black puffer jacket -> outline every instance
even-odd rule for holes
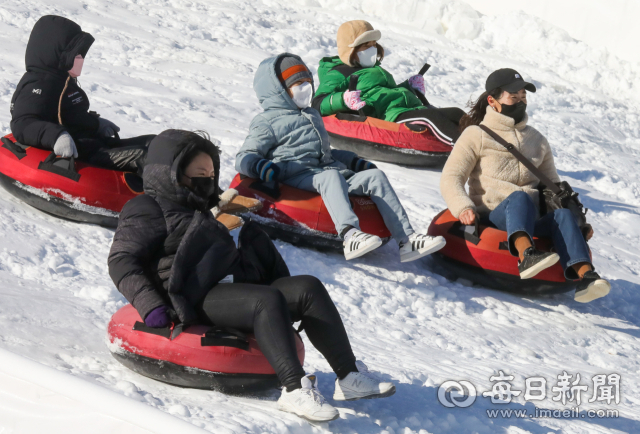
[[[89,113],[90,104],[86,94],[79,86],[75,78],[71,78],[68,72],[73,66],[75,56],[79,54],[85,57],[94,40],[90,34],[83,32],[80,26],[65,18],[57,16],[42,16],[35,25],[31,33],[27,47],[25,59],[27,72],[23,76],[17,86],[11,102],[11,129],[14,136],[18,141],[26,145],[52,150],[58,136],[66,130],[76,139],[90,137],[96,133],[99,125],[97,117]]]
[[[238,274],[242,270],[240,253],[226,227],[217,221],[209,210],[216,205],[219,199],[216,193],[206,200],[197,196],[189,189],[178,184],[180,162],[193,145],[186,144],[189,132],[168,129],[156,137],[150,144],[143,176],[145,194],[137,197],[128,202],[122,210],[108,260],[110,276],[119,290],[137,310],[143,319],[151,310],[164,304],[172,306],[181,322],[192,323],[196,321],[195,306],[217,282],[229,274]],[[217,148],[211,144],[211,153],[217,175],[220,166]]]

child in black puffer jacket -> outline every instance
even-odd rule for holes
[[[86,93],[80,88],[77,79],[81,72],[84,59],[94,40],[90,34],[82,31],[79,25],[63,17],[50,15],[40,18],[31,32],[25,55],[26,72],[18,84],[11,102],[11,129],[15,138],[22,144],[51,150],[61,157],[75,157],[101,167],[118,170],[141,171],[148,142],[155,136],[149,135],[120,140],[117,135],[120,129],[117,125],[89,110],[90,104]]]

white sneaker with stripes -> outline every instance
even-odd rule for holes
[[[400,256],[401,262],[408,262],[413,261],[442,249],[446,245],[446,240],[441,236],[434,237],[432,236],[415,233],[409,236],[409,241],[400,246]]]
[[[376,249],[382,245],[382,241],[378,236],[367,234],[359,230],[354,230],[353,234],[348,239],[343,242],[345,258],[349,260],[359,257]]]

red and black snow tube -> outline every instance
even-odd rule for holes
[[[400,124],[362,115],[340,113],[336,115],[323,117],[325,127],[330,135],[332,148],[351,151],[366,159],[381,161],[410,166],[430,167],[443,166],[453,148],[437,139],[426,126],[422,125],[404,123]]]
[[[96,224],[107,227],[116,227],[119,214],[126,202],[143,192],[141,178],[134,173],[122,172],[95,167],[82,162],[57,157],[49,151],[23,145],[17,142],[11,134],[2,138],[0,149],[0,184],[11,194],[35,208],[58,217],[74,221]]]
[[[301,190],[281,184],[277,190],[266,189],[263,183],[258,180],[247,177],[243,178],[238,174],[232,181],[230,187],[237,190],[241,196],[256,198],[261,201],[263,205],[259,211],[250,215],[272,238],[277,238],[295,245],[327,249],[342,250],[342,240],[338,235],[333,222],[321,197],[318,193]],[[387,242],[391,235],[374,203],[369,197],[351,196],[350,200],[352,208],[359,219],[362,231],[378,236]]]
[[[473,226],[462,225],[459,220],[453,217],[449,210],[444,210],[436,216],[429,227],[428,234],[434,236],[443,236],[446,240],[446,247],[431,256],[437,264],[453,275],[444,277],[463,278],[489,288],[520,294],[546,294],[567,292],[575,289],[576,282],[565,279],[563,270],[559,262],[530,279],[521,279],[518,270],[518,259],[510,254],[508,248],[507,233],[492,227],[480,225],[477,234]],[[533,238],[537,249],[548,252],[553,248],[549,239]],[[439,272],[437,267],[434,271]]]
[[[145,326],[135,308],[130,303],[114,314],[108,326],[108,337],[110,350],[113,356],[126,367],[137,373],[162,382],[182,387],[212,390],[233,394],[259,393],[278,387],[279,382],[273,369],[259,348],[253,335],[247,335],[245,340],[231,334],[211,334],[213,327],[202,325],[194,325],[180,331],[168,328],[156,329]],[[305,356],[304,344],[296,333],[295,337],[299,361],[303,364]]]

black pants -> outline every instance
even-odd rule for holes
[[[419,121],[426,122],[436,138],[446,144],[453,145],[460,136],[458,125],[460,120],[465,113],[464,111],[456,107],[446,108],[433,108],[420,109],[402,113],[396,118],[395,122],[400,123]]]
[[[310,341],[326,359],[339,378],[343,378],[350,372],[356,372],[355,359],[345,329],[339,314],[324,285],[314,276],[291,276],[280,278],[268,286],[246,283],[225,283],[216,285],[207,295],[201,305],[200,315],[215,326],[236,328],[242,331],[254,333],[261,350],[275,371],[281,383],[290,390],[300,387],[300,380],[305,374],[297,356],[292,323],[300,321]]]
[[[107,169],[134,172],[142,174],[148,146],[155,135],[144,135],[125,139],[113,138],[104,138],[86,137],[74,138],[78,151],[78,159],[99,167]]]

